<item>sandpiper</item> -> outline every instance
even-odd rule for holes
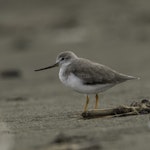
[[[99,101],[98,93],[102,92],[120,83],[133,79],[139,79],[139,78],[131,76],[126,75],[118,72],[104,65],[93,62],[87,59],[81,58],[80,58],[72,52],[70,51],[64,51],[66,52],[62,52],[57,56],[56,61],[56,63],[50,66],[43,68],[35,70],[35,71],[39,71],[48,69],[59,66],[60,67],[59,74],[59,78],[62,83],[67,86],[70,87],[76,91],[80,93],[82,93],[86,94],[86,103],[84,107],[84,112],[88,111],[87,110],[88,105],[89,101],[89,94],[95,94],[96,96],[95,95],[96,100],[94,109],[98,109],[98,99]]]

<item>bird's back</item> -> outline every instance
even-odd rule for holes
[[[135,77],[130,76],[122,74],[106,66],[96,63],[93,62],[89,60],[81,58],[79,58],[74,60],[73,60],[70,65],[66,68],[65,74],[66,74],[70,75],[68,74],[72,73],[76,76],[82,80],[83,84],[87,85],[104,84],[117,84],[123,82],[127,80],[135,79]]]

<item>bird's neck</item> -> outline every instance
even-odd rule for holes
[[[62,64],[61,63],[60,68],[66,68],[69,64],[70,66],[71,62],[67,62]]]

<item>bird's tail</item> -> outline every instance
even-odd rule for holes
[[[135,79],[140,80],[140,77],[128,76],[127,75],[128,80],[130,80]]]

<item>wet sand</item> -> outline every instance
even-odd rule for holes
[[[150,138],[150,115],[142,115],[116,118],[90,119],[84,120],[81,115],[85,101],[85,96],[63,86],[58,79],[58,68],[41,72],[34,72],[34,69],[49,65],[54,63],[57,55],[60,51],[70,50],[75,52],[78,56],[87,58],[106,65],[116,70],[126,74],[140,77],[141,80],[128,81],[113,88],[100,95],[100,108],[109,108],[121,105],[129,105],[134,101],[139,101],[145,98],[149,99],[149,80],[150,72],[149,68],[150,60],[149,58],[150,54],[150,31],[149,2],[145,1],[138,1],[134,2],[128,1],[124,2],[116,1],[112,2],[109,0],[104,2],[94,1],[88,1],[84,2],[76,1],[49,1],[42,2],[36,1],[36,6],[34,0],[28,1],[22,1],[16,0],[8,2],[4,1],[0,2],[0,15],[1,19],[0,26],[0,104],[0,150],[32,150],[36,149],[43,150],[51,150],[68,149],[65,147],[70,147],[76,149],[93,149],[97,150],[101,149],[105,150],[109,149],[114,150],[147,150],[150,146],[149,142]],[[91,95],[89,109],[92,109],[94,105],[94,95]]]

